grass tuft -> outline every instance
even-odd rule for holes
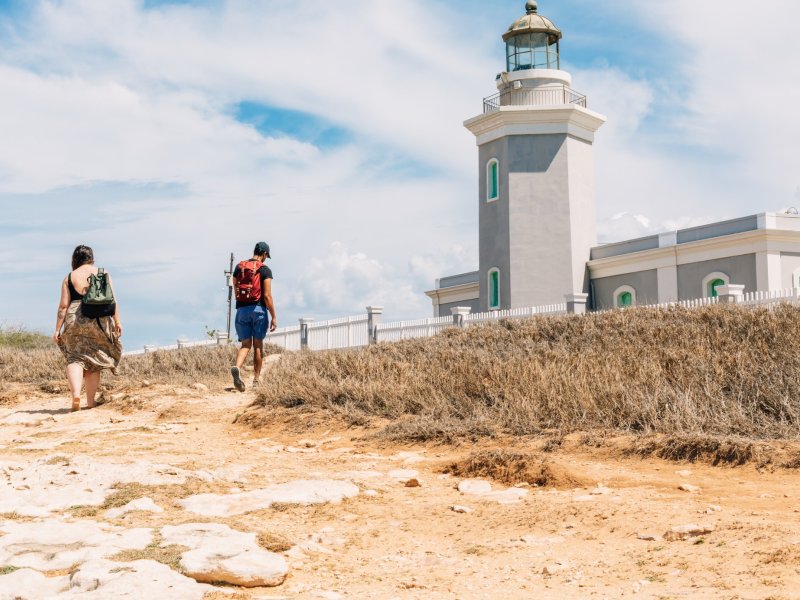
[[[259,546],[268,551],[276,553],[281,553],[290,549],[293,545],[288,539],[280,535],[267,532],[261,532],[257,534],[257,539]]]
[[[487,450],[473,453],[465,459],[449,465],[442,471],[463,478],[490,478],[509,485],[524,483],[540,487],[572,488],[587,485],[584,481],[560,466],[541,459],[532,454],[522,453],[506,450]]]
[[[624,453],[642,456],[656,456],[666,460],[709,463],[715,465],[727,465],[738,466],[753,462],[763,463],[768,460],[772,450],[768,445],[744,438],[723,438],[714,436],[690,434],[689,435],[649,436],[637,441]]]
[[[800,329],[800,308],[784,304],[772,310],[720,305],[694,309],[639,308],[588,315],[510,320],[484,326],[447,330],[432,338],[381,344],[362,349],[290,354],[273,368],[271,379],[281,383],[263,387],[253,407],[239,421],[260,424],[259,414],[274,414],[288,406],[302,406],[302,412],[316,411],[390,420],[384,435],[397,439],[445,441],[502,434],[521,435],[588,431],[720,438],[797,439],[800,433],[800,347],[795,340]],[[718,453],[721,461],[736,462],[753,451],[727,442],[718,448],[695,448],[700,453]],[[694,443],[681,449],[676,441],[668,453],[692,457]]]
[[[156,385],[163,383],[185,385],[230,379],[229,366],[235,361],[236,349],[233,345],[223,347],[208,347],[190,348],[172,351],[159,351],[138,356],[123,357],[116,378],[104,378],[104,382],[116,387],[131,386],[140,387],[144,380]],[[47,344],[30,346],[0,344],[0,381],[33,384],[46,393],[59,394],[68,390],[64,373],[66,364],[60,352],[47,337]],[[280,347],[265,344],[265,354],[274,354],[284,352]]]
[[[156,532],[151,543],[143,549],[133,549],[120,551],[109,559],[118,562],[133,562],[139,560],[153,560],[166,565],[178,572],[182,572],[180,565],[180,561],[182,554],[190,550],[187,546],[176,545],[162,546],[163,539],[160,533]]]

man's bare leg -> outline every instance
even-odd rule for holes
[[[253,339],[254,351],[254,384],[260,381],[260,376],[263,364],[263,340],[257,339]]]
[[[241,342],[242,345],[237,354],[236,365],[230,369],[233,378],[234,386],[241,392],[245,392],[245,385],[241,377],[241,369],[248,356],[249,351],[253,342],[251,338],[250,340],[245,340]]]

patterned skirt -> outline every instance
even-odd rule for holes
[[[110,370],[115,374],[121,358],[123,348],[115,330],[113,317],[87,318],[80,312],[81,300],[71,302],[66,316],[64,328],[61,334],[59,346],[66,359],[68,364],[80,364],[86,371],[95,371]]]

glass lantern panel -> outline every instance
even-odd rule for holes
[[[555,42],[549,46],[548,51],[549,68],[554,69],[560,69],[559,43]]]

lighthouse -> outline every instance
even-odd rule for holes
[[[589,274],[587,265],[596,242],[593,143],[596,133],[605,121],[605,117],[588,109],[586,97],[572,89],[572,76],[561,68],[561,32],[552,21],[539,13],[537,1],[528,0],[525,14],[514,22],[503,36],[506,47],[506,69],[496,77],[497,93],[483,100],[483,113],[463,123],[476,138],[479,161],[479,309],[483,311],[533,306],[562,302],[566,294],[589,293]]]

